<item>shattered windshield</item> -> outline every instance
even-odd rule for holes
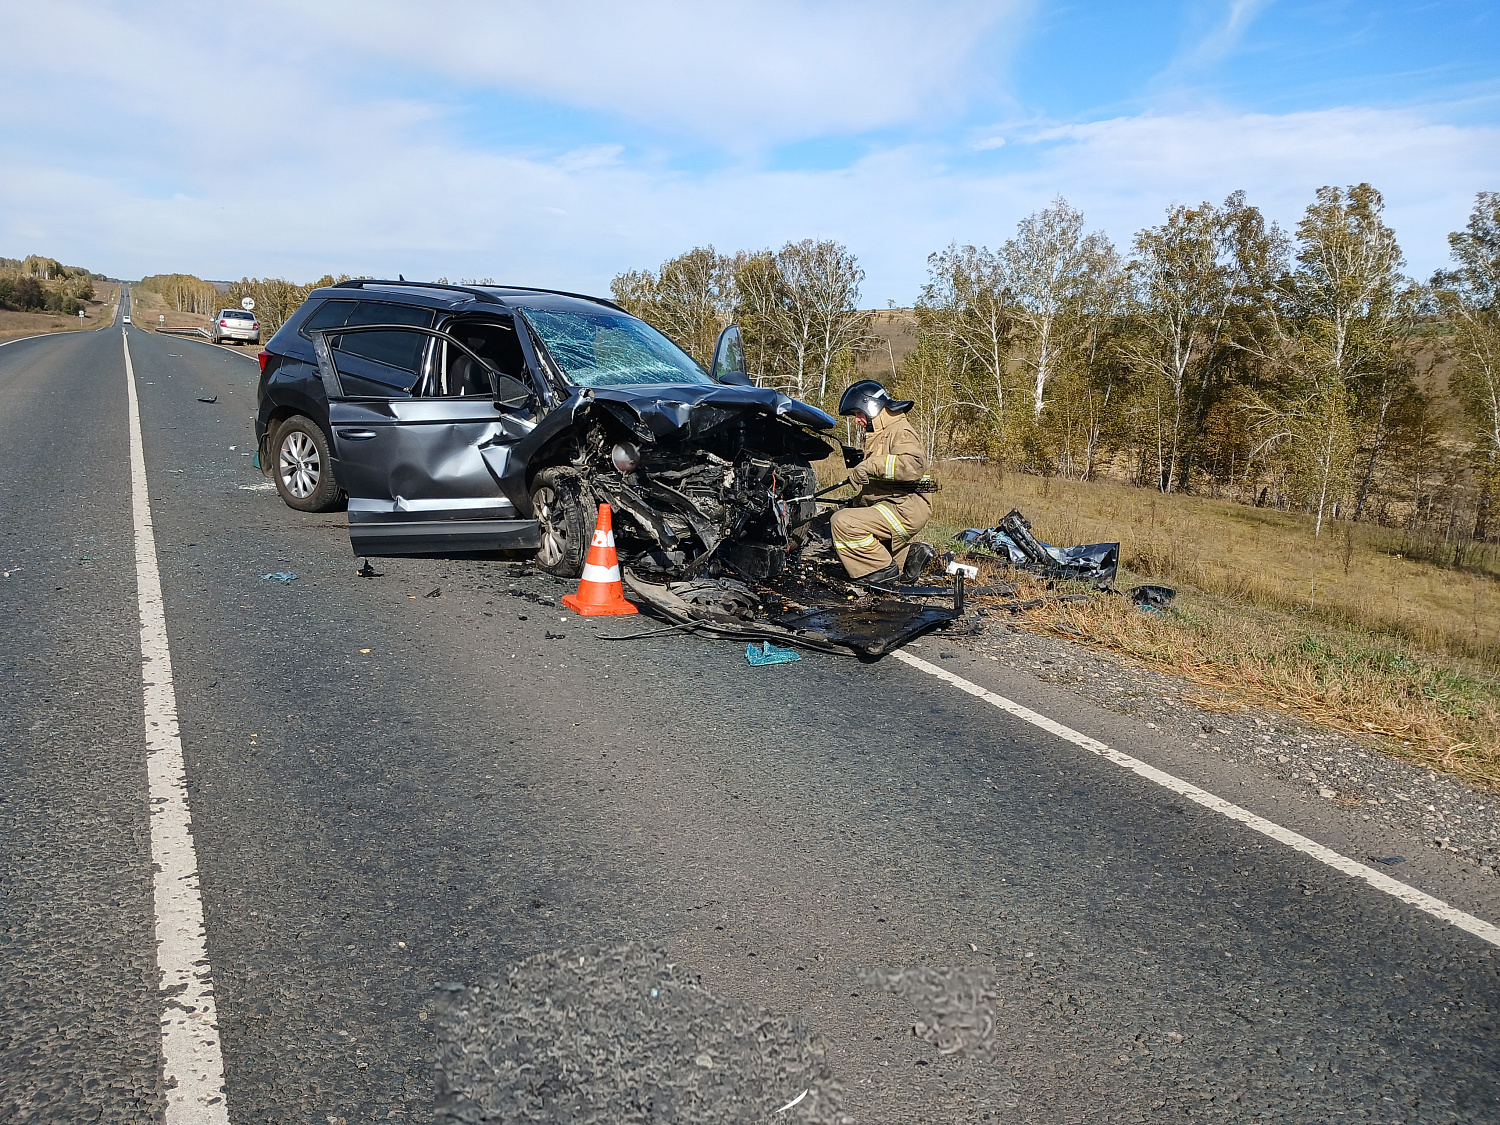
[[[690,356],[645,322],[625,314],[606,311],[583,313],[526,309],[526,316],[570,381],[583,387],[600,387],[627,384],[713,384],[713,380]]]

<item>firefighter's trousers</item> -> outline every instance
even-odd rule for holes
[[[831,521],[832,537],[837,555],[851,578],[857,579],[895,563],[898,569],[904,566],[910,542],[931,517],[931,504],[925,495],[914,493],[884,499],[866,506],[850,506],[834,512]]]

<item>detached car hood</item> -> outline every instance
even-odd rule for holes
[[[582,389],[573,405],[575,411],[593,403],[609,410],[643,440],[652,441],[675,435],[694,437],[747,413],[763,413],[819,430],[831,429],[837,421],[824,412],[771,389],[719,384],[677,384],[669,385],[625,385]]]

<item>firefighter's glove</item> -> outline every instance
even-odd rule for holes
[[[857,465],[850,470],[848,478],[850,484],[858,488],[862,488],[869,482],[870,476],[869,472],[861,465]]]
[[[841,448],[846,468],[853,468],[861,464],[865,456],[864,451],[858,448],[847,445],[841,445]]]

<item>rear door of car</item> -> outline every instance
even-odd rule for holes
[[[356,554],[371,556],[439,554],[531,547],[539,542],[536,521],[521,518],[497,484],[512,446],[535,427],[531,389],[493,369],[468,348],[436,330],[418,326],[391,324],[335,327],[313,333],[314,346],[329,405],[330,426],[340,482],[349,495],[350,539]]]

